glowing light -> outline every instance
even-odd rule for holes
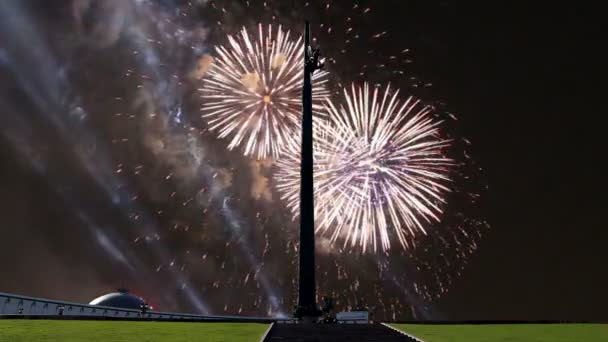
[[[278,27],[259,25],[256,33],[251,33],[244,28],[235,36],[228,36],[228,45],[216,47],[216,55],[203,80],[203,84],[199,91],[204,102],[201,109],[203,118],[207,120],[210,130],[216,132],[219,138],[230,138],[228,149],[243,145],[245,154],[261,159],[269,157],[277,158],[286,145],[295,143],[298,138],[301,112],[301,90],[304,65],[302,37],[293,40],[290,32]],[[327,72],[321,71],[314,74],[313,105],[316,111],[322,110],[322,101],[330,95],[326,88]]]

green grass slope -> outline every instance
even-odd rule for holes
[[[392,326],[427,342],[604,342],[608,341],[608,324],[513,324],[491,325],[428,325],[394,324]]]
[[[104,341],[121,342],[162,342],[166,341],[177,342],[195,341],[212,342],[257,342],[269,326],[268,324],[248,323],[206,323],[160,322],[106,321],[35,320],[6,320],[0,319],[0,342],[12,342],[57,341],[68,342],[77,341],[100,342]]]

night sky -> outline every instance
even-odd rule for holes
[[[274,22],[299,33],[307,16],[328,63],[332,86],[363,81],[389,83],[438,107],[450,135],[464,146],[455,143],[454,153],[469,156],[457,180],[459,192],[480,195],[473,206],[462,195],[451,196],[444,223],[431,230],[451,242],[443,245],[433,235],[419,240],[419,248],[404,252],[395,244],[389,253],[366,253],[338,248],[318,238],[318,268],[319,294],[336,296],[339,310],[354,306],[361,297],[381,319],[515,319],[606,320],[608,277],[604,266],[608,253],[603,207],[603,135],[597,62],[601,45],[599,22],[572,3],[568,8],[462,4],[455,1],[363,1],[354,9],[352,1],[311,2],[269,1],[208,1],[127,1],[75,0],[54,4],[41,0],[0,3],[0,292],[84,302],[120,287],[127,287],[161,310],[222,314],[279,315],[290,313],[295,297],[297,224],[273,187],[273,163],[245,157],[209,132],[198,111],[202,100],[197,91],[201,81],[193,74],[198,60],[242,27]],[[457,223],[466,226],[465,248],[452,243],[458,236],[451,233]],[[345,42],[349,26],[361,37]],[[452,112],[459,120],[447,119]]]

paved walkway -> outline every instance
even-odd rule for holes
[[[300,324],[274,324],[274,325],[264,340],[264,342],[416,342],[416,340],[380,324],[312,324],[308,325]]]

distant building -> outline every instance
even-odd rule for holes
[[[95,299],[88,304],[90,305],[119,308],[128,309],[140,310],[146,306],[145,300],[141,298],[129,293],[127,289],[118,289],[117,292],[106,294]]]

